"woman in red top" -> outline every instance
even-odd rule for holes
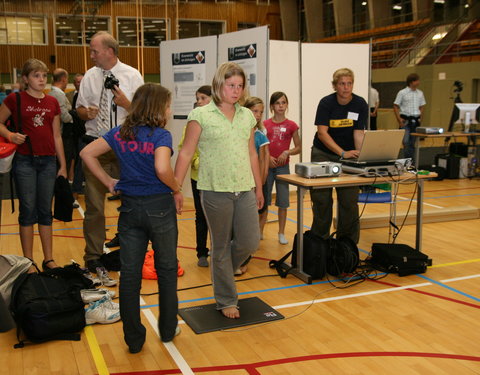
[[[20,238],[24,256],[33,259],[33,225],[37,223],[43,250],[44,258],[42,265],[44,269],[57,267],[52,255],[52,203],[56,176],[60,175],[66,178],[67,174],[59,118],[60,110],[58,102],[54,97],[43,94],[46,85],[48,68],[43,62],[32,58],[25,63],[22,70],[22,78],[27,88],[20,93],[22,132],[8,130],[4,124],[11,114],[14,122],[18,119],[17,110],[17,97],[15,93],[9,94],[0,107],[0,135],[19,146],[13,162],[12,172],[14,177],[17,195],[19,200],[19,212]],[[60,167],[57,173],[57,160]]]

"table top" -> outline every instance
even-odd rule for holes
[[[437,173],[431,172],[427,175],[422,175],[408,172],[398,176],[391,177],[387,176],[383,177],[363,177],[356,175],[343,174],[339,176],[312,178],[305,178],[296,174],[278,175],[277,178],[290,184],[307,188],[319,187],[354,186],[369,185],[374,183],[395,182],[395,181],[404,182],[408,180],[414,181],[417,179],[429,179],[437,177]]]
[[[480,136],[480,132],[469,133],[461,132],[444,132],[446,133],[436,134],[416,133],[411,133],[412,136],[427,138],[432,138],[451,137],[461,137],[476,136]]]

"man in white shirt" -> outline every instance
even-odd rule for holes
[[[422,91],[418,89],[420,83],[420,79],[419,75],[415,73],[411,73],[406,78],[407,87],[399,91],[394,102],[393,109],[400,128],[405,128],[405,133],[403,141],[404,149],[404,157],[413,159],[415,142],[414,137],[410,136],[421,123],[422,119],[423,110],[426,103],[424,95]]]
[[[64,148],[65,157],[67,169],[67,174],[69,171],[71,163],[74,157],[73,130],[73,119],[70,113],[71,105],[66,96],[64,90],[66,89],[68,82],[68,71],[58,68],[53,71],[52,78],[52,86],[49,95],[55,97],[59,103],[61,112],[60,117],[61,121],[62,137]]]
[[[83,138],[84,143],[87,144],[106,133],[110,129],[123,123],[135,92],[138,87],[145,83],[139,71],[123,63],[118,58],[119,44],[108,32],[98,32],[92,38],[90,44],[90,57],[96,66],[88,70],[81,81],[79,93],[76,105],[79,116],[85,121],[86,134]],[[96,272],[106,286],[112,286],[116,284],[115,280],[110,279],[99,258],[103,253],[103,245],[106,239],[105,226],[104,202],[107,189],[88,169],[84,167],[85,181],[85,201],[86,207],[84,223],[84,235],[86,243],[84,259],[87,267],[91,272]],[[112,150],[98,158],[104,170],[115,178],[119,178],[119,165]],[[118,84],[114,84],[111,89],[105,87],[106,78],[112,80],[112,75],[118,80]]]
[[[378,91],[374,88],[370,87],[369,99],[370,117],[370,125],[369,130],[377,130],[377,114],[379,106],[379,95]]]

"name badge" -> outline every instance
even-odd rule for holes
[[[280,128],[281,133],[282,132],[286,132],[287,129],[282,127],[283,128]]]
[[[359,116],[359,114],[354,112],[348,112],[347,118],[352,120],[357,121]]]

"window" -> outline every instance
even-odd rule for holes
[[[47,30],[46,19],[41,16],[4,16],[0,18],[0,44],[37,45],[47,45]]]
[[[323,11],[323,20],[324,36],[326,37],[335,36],[336,34],[335,22],[334,13],[333,0],[323,0],[323,5],[322,3]]]
[[[352,0],[353,18],[353,31],[355,32],[368,29],[369,25],[367,0]]]
[[[218,35],[224,33],[225,25],[225,21],[201,21],[183,20],[179,20],[179,39],[188,38],[198,37],[203,36]]]
[[[166,25],[165,19],[143,18],[143,42],[145,47],[158,47],[161,41],[167,40],[167,31],[168,29]],[[135,47],[140,44],[137,39],[137,22],[135,18],[123,18],[119,17],[117,20],[117,33],[120,46],[130,46]]]
[[[55,32],[56,44],[77,45],[82,45],[82,31],[83,17],[81,16],[61,15],[63,16],[57,16],[55,22]],[[92,36],[99,31],[109,31],[109,17],[85,17],[85,33],[86,39],[85,43],[89,44]]]
[[[413,19],[411,0],[391,0],[392,12],[393,22],[394,24],[412,21]]]

